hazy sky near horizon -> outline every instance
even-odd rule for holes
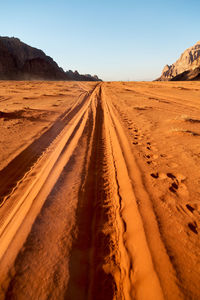
[[[24,42],[30,45],[41,49],[50,56],[65,70],[77,70],[83,74],[87,73],[96,74],[104,80],[153,80],[159,76],[165,64],[172,64],[185,49],[191,46],[200,40],[200,0],[194,0],[142,0],[138,1],[132,0],[69,0],[17,0],[1,1],[0,7],[1,15],[0,22],[0,36],[14,36],[19,38]]]

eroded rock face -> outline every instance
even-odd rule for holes
[[[51,57],[47,56],[43,51],[32,47],[20,41],[18,38],[0,37],[0,80],[62,80],[99,81],[98,77],[94,77],[90,75],[81,75],[77,72],[64,72]]]
[[[200,67],[198,67],[196,68],[191,70],[185,71],[170,79],[170,81],[187,81],[196,80],[200,80]]]
[[[87,74],[83,75],[79,74],[79,72],[78,71],[74,71],[74,72],[70,70],[66,72],[66,74],[70,80],[81,81],[101,81],[103,80],[99,79],[97,75],[91,76],[93,75]]]
[[[18,80],[31,79],[62,80],[66,80],[68,79],[65,73],[57,64],[52,58],[48,56],[42,51],[38,49],[32,47],[22,42],[18,38],[0,37],[0,79],[13,79]]]
[[[161,77],[157,80],[163,81],[167,80],[171,80],[184,72],[188,71],[192,71],[199,67],[200,67],[200,41],[193,46],[184,51],[183,53],[180,57],[174,64],[170,65],[166,65],[163,70]],[[179,78],[188,78],[184,76],[182,77]],[[191,79],[184,79],[187,80],[193,80]],[[196,72],[193,73],[196,74]]]

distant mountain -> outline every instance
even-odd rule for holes
[[[20,41],[18,38],[0,37],[0,80],[75,80],[94,81],[99,80],[98,77],[87,76],[81,75],[77,72],[64,72],[51,57],[47,56],[43,51],[32,47]]]
[[[173,64],[171,65],[166,65],[163,70],[161,77],[156,80],[160,81],[167,81],[174,80],[172,81],[185,80],[200,80],[200,69],[199,71],[200,65],[200,41],[193,46],[185,50],[178,60]]]
[[[78,71],[73,72],[73,71],[70,70],[66,72],[67,77],[71,80],[78,81],[101,81],[103,80],[99,79],[97,75],[92,76],[89,74],[82,75],[78,73]]]

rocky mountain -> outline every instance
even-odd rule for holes
[[[79,81],[101,81],[103,80],[99,79],[97,75],[91,76],[93,75],[88,74],[82,75],[78,73],[80,72],[76,71],[74,72],[70,70],[66,72],[66,74],[70,80]]]
[[[200,41],[193,46],[185,50],[180,57],[174,64],[170,65],[166,65],[163,70],[161,77],[156,80],[162,81],[179,80],[199,80],[200,72],[199,74],[200,60]]]
[[[18,38],[0,37],[0,80],[78,80],[93,81],[99,80],[98,77],[87,76],[81,75],[77,72],[79,76],[77,76],[76,72],[71,72],[70,74],[62,69],[57,64],[52,58],[48,56],[41,50],[32,47],[20,41]]]

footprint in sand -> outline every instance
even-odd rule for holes
[[[193,208],[190,204],[186,204],[186,208],[192,213],[194,212],[195,208]]]
[[[172,173],[167,173],[166,175],[170,178],[174,180],[175,178],[176,180],[176,176]]]
[[[141,140],[141,137],[139,133],[138,134],[138,129],[136,128],[133,130],[134,132],[133,136],[134,134],[134,141],[131,143],[134,145],[140,145],[142,144],[137,141]],[[133,129],[132,127],[131,129]]]
[[[168,188],[170,192],[180,197],[183,197],[186,201],[189,197],[189,193],[187,187],[183,182],[184,182],[186,178],[184,175],[180,174],[179,173],[176,177],[173,173],[169,172],[165,174],[166,173],[160,173],[160,175],[157,171],[156,173],[152,173],[150,174],[152,178],[164,180],[168,179],[170,180],[169,184],[170,182],[169,188]]]
[[[197,228],[197,224],[196,221],[192,221],[194,222],[189,222],[188,225],[189,229],[196,234],[198,234]]]
[[[178,176],[176,176],[172,173],[167,173],[168,178],[169,178],[173,181],[170,186],[169,189],[171,192],[176,194],[181,197],[185,197],[183,198],[187,199],[189,198],[189,194],[188,190],[186,186],[183,182],[186,178],[184,175],[178,174]]]
[[[152,146],[150,142],[147,142],[147,146],[146,149],[153,152],[157,152],[159,150],[154,146]]]
[[[150,160],[151,158],[151,156],[147,154],[146,155],[145,153],[144,158],[148,160],[145,162],[149,165],[153,162]]]
[[[150,174],[153,178],[158,179],[159,177],[159,173],[158,172],[156,173],[152,173]]]
[[[170,191],[174,193],[176,193],[178,189],[178,183],[177,185],[174,181],[171,186],[169,188]]]
[[[180,203],[177,207],[177,210],[182,213],[183,213],[189,217],[191,218],[194,213],[195,213],[195,209],[192,205],[187,203],[186,205],[181,205]],[[196,221],[194,220],[193,220],[187,223],[188,228],[193,232],[193,233],[198,234],[198,226]]]

